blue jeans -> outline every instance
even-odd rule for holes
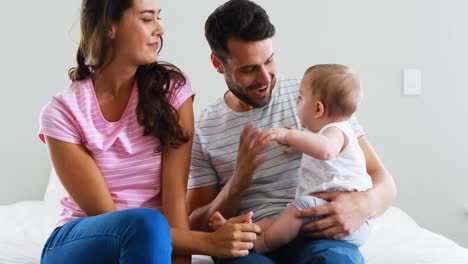
[[[231,259],[217,259],[215,264],[252,264],[256,263],[261,264],[287,263],[302,264],[336,264],[364,264],[364,259],[360,253],[359,249],[355,246],[344,241],[338,240],[315,240],[299,237],[290,243],[282,247],[275,250],[267,255],[262,255],[251,251],[248,256]]]
[[[95,264],[116,263],[160,263],[167,264],[171,263],[171,240],[170,227],[164,216],[157,210],[146,208],[138,208],[118,211],[90,217],[75,219],[54,230],[45,244],[41,258],[41,263],[66,263],[70,264],[79,263]]]

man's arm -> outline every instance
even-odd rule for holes
[[[189,217],[190,225],[193,230],[204,231],[211,231],[211,229],[208,225],[209,219],[214,212],[218,211],[222,214],[227,216],[228,218],[234,216],[239,210],[241,195],[241,191],[234,192],[229,191],[228,183],[220,192],[218,187],[214,185],[188,190],[187,195],[187,201],[190,215]]]
[[[376,217],[383,213],[390,205],[396,196],[396,187],[393,179],[389,172],[387,171],[370,144],[364,136],[359,137],[360,146],[365,155],[367,171],[372,179],[373,187],[367,191],[361,192],[333,192],[318,194],[316,196],[331,202],[322,206],[301,210],[302,217],[309,217],[327,215],[323,219],[304,225],[302,230],[313,237],[323,237],[337,239],[343,238],[356,230],[364,223],[366,219]]]
[[[395,199],[397,194],[396,186],[393,178],[385,168],[383,164],[379,159],[377,154],[364,136],[359,137],[359,144],[365,156],[367,171],[372,178],[373,188],[368,191],[369,197],[368,196],[369,207],[368,218],[374,218],[384,213]]]
[[[257,129],[253,130],[253,124],[249,123],[243,130],[241,135],[236,163],[233,175],[220,191],[219,186],[214,185],[188,190],[187,195],[187,202],[189,210],[191,228],[197,230],[211,230],[208,225],[210,216],[216,211],[218,211],[227,218],[233,217],[239,210],[242,194],[251,184],[253,175],[256,169],[266,160],[266,156],[258,156],[259,153],[272,146],[267,134]]]

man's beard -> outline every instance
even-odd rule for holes
[[[269,103],[271,99],[271,96],[273,89],[272,83],[274,85],[275,75],[271,75],[271,80],[272,80],[269,85],[270,90],[266,100],[261,102],[261,103],[256,102],[246,93],[241,92],[242,90],[246,90],[246,91],[250,90],[252,86],[243,89],[243,88],[237,85],[231,80],[227,78],[226,79],[226,83],[228,87],[228,88],[238,99],[254,108],[259,108],[263,107]]]

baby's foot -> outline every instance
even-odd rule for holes
[[[220,228],[221,226],[225,224],[227,220],[217,211],[210,217],[209,224],[209,226],[214,230],[216,230]]]

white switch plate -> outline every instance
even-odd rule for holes
[[[422,94],[421,79],[421,71],[418,69],[404,69],[403,72],[403,94],[406,95],[418,95]]]

